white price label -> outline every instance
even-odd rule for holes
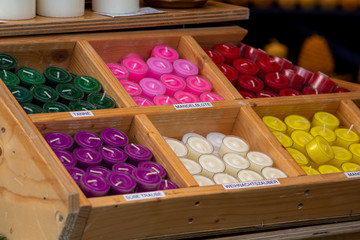
[[[360,177],[360,171],[357,171],[353,172],[345,172],[344,174],[349,178]]]
[[[172,105],[174,106],[176,110],[195,109],[200,108],[206,108],[213,107],[213,105],[209,102],[198,102],[200,103],[196,103],[180,104],[176,104]]]
[[[157,191],[155,192],[146,192],[142,193],[128,194],[123,195],[126,201],[134,201],[138,200],[151,199],[164,197],[166,196],[164,192],[162,191]]]
[[[91,117],[95,115],[91,112],[93,111],[77,111],[75,112],[71,112],[69,113],[73,116],[72,117],[76,118],[83,117]]]
[[[280,185],[280,182],[276,179],[272,179],[270,180],[263,180],[247,182],[243,182],[227,184],[223,184],[224,189],[226,190],[239,189],[257,187],[262,187],[267,186]]]

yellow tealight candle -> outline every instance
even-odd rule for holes
[[[301,167],[305,172],[307,175],[318,175],[321,173],[319,172],[314,168],[310,166],[311,167],[305,166],[301,166]]]
[[[291,147],[293,145],[293,141],[289,136],[284,133],[276,131],[273,132],[273,133],[284,147],[287,148]]]
[[[345,172],[360,171],[360,165],[355,163],[349,162],[345,163],[341,166],[341,169]]]
[[[262,119],[263,121],[266,125],[271,131],[276,131],[285,133],[287,129],[287,127],[285,123],[281,120],[280,119],[273,116],[264,116]]]
[[[339,119],[334,115],[330,113],[326,112],[319,112],[315,113],[312,119],[312,126],[322,126],[325,124],[328,129],[334,130],[339,127],[340,123]]]
[[[334,158],[334,153],[332,148],[330,144],[321,136],[317,136],[309,142],[306,146],[306,151],[308,155],[311,159],[314,162],[319,165],[327,162]]]
[[[353,155],[352,163],[353,162],[359,164],[360,164],[360,143],[354,143],[349,146],[349,150]]]
[[[336,135],[334,131],[329,128],[327,128],[325,124],[322,126],[316,126],[311,128],[310,130],[310,134],[315,137],[319,135],[323,137],[328,141],[330,145],[334,145],[336,139]]]
[[[335,144],[342,147],[347,148],[352,144],[354,143],[358,143],[360,139],[358,134],[351,130],[353,125],[348,129],[346,128],[341,128],[335,129],[335,133],[337,137]]]
[[[332,165],[326,164],[322,165],[321,164],[318,168],[318,171],[322,174],[336,173],[343,172],[342,170]]]
[[[328,164],[335,166],[339,168],[341,168],[341,165],[346,162],[350,162],[352,159],[352,153],[348,150],[342,147],[338,146],[332,146],[332,147],[334,154],[334,158],[327,163]]]
[[[295,130],[300,130],[308,132],[311,126],[311,124],[308,119],[302,116],[298,115],[287,115],[289,116],[285,117],[284,121],[287,126],[287,134],[290,135]]]
[[[301,166],[307,166],[309,164],[309,160],[307,158],[303,153],[296,149],[292,148],[286,148],[286,149],[291,155],[297,163]]]
[[[292,132],[291,137],[293,141],[293,145],[292,148],[294,148],[300,151],[305,154],[306,154],[306,150],[305,147],[314,137],[309,133],[304,131],[298,130],[296,130]]]

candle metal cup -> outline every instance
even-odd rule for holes
[[[351,144],[358,143],[360,139],[358,134],[355,132],[349,129],[345,128],[338,128],[334,131],[337,137],[335,143],[336,145],[341,146],[347,149],[348,149]]]
[[[20,81],[20,85],[21,85],[29,89],[30,88],[35,85],[44,85],[46,80],[42,73],[38,71],[35,69],[27,67],[23,67],[25,68],[20,68],[17,72],[17,76],[19,77]]]
[[[72,75],[66,70],[62,68],[53,66],[49,66],[44,69],[43,74],[46,79],[46,81],[47,85],[52,86],[50,87],[56,88],[57,85],[60,84],[70,83],[72,80]]]
[[[153,170],[152,170],[145,168],[137,168],[133,173],[133,177],[134,177],[137,184],[137,186],[135,191],[138,192],[144,192],[153,191],[157,190],[160,184],[161,180],[161,178],[159,174]]]
[[[213,178],[214,174],[224,172],[225,168],[225,165],[223,161],[218,157],[212,154],[204,154],[200,156],[198,161],[199,163],[202,167],[202,172],[199,174],[205,176],[211,179]]]
[[[339,146],[332,146],[332,149],[334,153],[334,158],[326,163],[337,167],[341,169],[341,165],[344,163],[349,162],[352,160],[353,156],[351,152],[349,150]]]
[[[47,133],[44,137],[49,146],[54,150],[58,149],[59,150],[63,150],[70,151],[72,148],[74,144],[74,142],[73,138],[69,135],[65,133],[59,132],[49,132],[51,133]]]
[[[95,106],[89,102],[84,100],[76,100],[78,101],[73,101],[69,103],[69,107],[71,111],[88,111],[95,110],[96,108],[96,106]]]
[[[110,189],[109,193],[110,195],[129,194],[134,192],[136,187],[136,183],[132,176],[130,174],[123,172],[112,172],[108,175],[107,179],[110,184]]]
[[[238,176],[237,176],[240,182],[248,182],[255,181],[264,180],[264,177],[259,173],[253,170],[247,169],[243,169],[245,170],[241,170],[238,172]]]
[[[360,164],[360,144],[358,143],[354,143],[349,146],[349,150],[353,155],[353,157],[352,162],[356,162],[354,163]],[[359,170],[360,172],[360,169]]]
[[[207,139],[203,137],[192,136],[188,138],[186,142],[186,145],[188,149],[188,153],[186,157],[195,161],[198,161],[200,156],[204,154],[211,154],[214,150],[214,149],[212,145]]]
[[[296,149],[305,154],[306,154],[306,148],[305,148],[308,143],[314,139],[314,137],[309,133],[305,131],[299,130],[295,130],[290,135],[293,141],[293,145],[292,147]]]
[[[66,167],[66,169],[70,175],[77,185],[81,184],[80,183],[80,180],[83,174],[85,174],[85,171],[84,170],[77,167]]]
[[[321,111],[315,113],[312,119],[312,126],[324,126],[325,123],[326,127],[327,128],[334,130],[339,127],[340,123],[339,119],[334,115],[330,113]]]
[[[55,89],[52,88],[52,87],[45,85],[33,85],[30,90],[33,96],[33,103],[34,103],[42,107],[45,103],[51,102],[55,102],[58,100],[59,96]]]
[[[59,96],[59,101],[64,104],[67,105],[71,102],[74,101],[81,100],[83,99],[85,94],[84,93],[81,89],[77,88],[75,85],[66,83],[64,84],[58,84],[56,87],[56,91],[58,92]]]
[[[45,113],[50,113],[65,112],[69,112],[70,110],[70,108],[64,104],[59,102],[48,102],[43,105],[43,109]]]
[[[180,158],[181,162],[183,163],[185,167],[189,172],[192,175],[196,175],[201,173],[202,169],[201,165],[197,162],[193,160],[186,158]]]
[[[219,64],[217,65],[220,70],[233,85],[236,85],[237,80],[239,76],[239,74],[237,70],[233,67],[231,65],[225,64]]]
[[[214,173],[213,179],[216,184],[228,184],[235,183],[239,182],[239,180],[233,176],[227,173],[216,173],[215,175]]]
[[[102,160],[101,156],[96,150],[88,148],[83,148],[79,147],[81,148],[76,148],[73,152],[74,155],[77,161],[77,167],[78,167],[86,171],[89,167],[96,166],[100,165]]]
[[[211,59],[215,64],[222,64],[224,63],[224,59],[223,55],[222,55],[217,51],[213,49],[204,49],[205,52]]]
[[[248,169],[251,170],[261,173],[262,169],[266,167],[272,167],[274,163],[271,157],[264,153],[256,151],[249,151],[246,156],[250,163],[250,165]]]
[[[63,166],[68,167],[75,167],[75,166],[77,163],[77,161],[71,152],[66,150],[58,149],[54,149],[53,151],[58,158],[62,164]]]
[[[193,177],[200,187],[201,186],[206,186],[215,185],[215,182],[211,179],[207,177],[200,175],[193,175]]]
[[[27,114],[35,114],[44,113],[44,110],[40,107],[37,105],[30,103],[22,103],[21,106],[26,113]]]
[[[28,103],[32,102],[33,98],[33,96],[30,91],[26,88],[21,86],[9,86],[8,88],[9,90],[17,101],[21,104],[24,103]]]
[[[102,158],[102,166],[103,166],[109,169],[112,169],[113,165],[117,164],[118,163],[125,163],[128,157],[124,151],[119,148],[111,146],[102,146],[101,148],[100,146],[99,152]]]
[[[248,143],[243,139],[239,137],[230,135],[228,135],[224,137],[221,145],[219,151],[220,156],[222,157],[227,153],[232,152],[237,153],[244,157],[245,157],[248,152],[250,148]]]
[[[114,147],[123,148],[129,143],[129,140],[126,134],[123,132],[117,129],[113,128],[106,128],[101,131],[100,136],[102,139],[105,145],[109,145]]]
[[[330,144],[321,136],[316,136],[305,146],[306,152],[313,162],[319,165],[323,164],[329,161],[334,158],[334,153],[332,149]]]
[[[233,176],[233,177],[237,177],[240,170],[247,169],[250,167],[250,163],[249,160],[239,154],[235,153],[226,153],[222,158],[224,162],[226,167],[224,171],[225,172]]]
[[[273,179],[284,178],[288,177],[286,173],[277,168],[271,167],[266,167],[262,169],[261,173],[264,177],[266,179]]]
[[[342,170],[332,165],[327,164],[323,164],[318,167],[318,172],[319,170],[320,174],[327,174],[334,173],[338,173],[342,172]]]
[[[110,189],[110,186],[107,180],[103,177],[102,176],[89,173],[84,173],[81,178],[80,181],[79,185],[85,196],[89,198],[94,197],[99,197],[107,195]]]
[[[16,86],[20,84],[20,80],[18,76],[12,72],[7,70],[0,70],[0,77],[1,79],[7,87],[14,86]]]
[[[87,100],[89,102],[95,106],[97,110],[98,109],[106,109],[115,108],[115,100],[111,97],[107,95],[104,93],[96,93],[96,92],[88,95]]]
[[[294,159],[300,166],[307,166],[309,165],[309,161],[306,155],[304,154],[300,151],[294,148],[286,148],[286,149]]]
[[[186,145],[181,141],[173,138],[167,138],[165,140],[174,152],[176,155],[176,156],[180,158],[185,157],[188,155],[188,149]]]

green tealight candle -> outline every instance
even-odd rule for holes
[[[31,88],[34,85],[40,85],[45,83],[45,78],[42,73],[38,71],[35,69],[27,67],[26,67],[19,69],[17,72],[17,76],[19,77],[20,81],[20,85],[21,85],[27,88]]]
[[[12,86],[8,87],[9,90],[16,99],[20,104],[23,103],[27,103],[32,101],[33,97],[31,93],[27,88],[20,86]]]
[[[96,93],[101,91],[102,87],[99,81],[92,77],[88,76],[79,76],[74,79],[74,85],[82,90],[86,94]]]
[[[0,69],[3,70],[7,70],[12,72],[15,73],[16,71],[17,66],[17,62],[16,58],[11,55],[4,53],[0,53]]]
[[[42,107],[43,105],[44,104],[50,102],[56,102],[59,97],[58,92],[57,94],[56,90],[49,86],[43,85],[34,85],[30,90],[33,96],[33,103],[34,103]]]
[[[74,81],[74,80],[77,76],[78,75],[72,72],[69,72],[72,77],[72,81]]]
[[[74,101],[69,104],[71,111],[87,111],[94,110],[96,109],[95,105],[92,104],[87,101],[81,100],[77,100],[79,101]]]
[[[30,103],[25,103],[21,104],[22,107],[27,114],[37,114],[42,113],[45,111],[42,108],[37,105]]]
[[[103,93],[93,93],[88,95],[87,100],[92,104],[98,109],[114,108],[115,106],[115,102],[111,97],[107,96],[105,92]]]
[[[45,68],[43,74],[45,77],[48,85],[54,88],[55,88],[57,84],[70,83],[72,80],[72,75],[66,70],[62,68],[54,66],[50,66]]]
[[[65,84],[58,84],[56,87],[56,91],[58,92],[59,96],[59,102],[61,102],[67,105],[71,102],[73,101],[80,100],[84,98],[84,92],[80,89],[76,87],[76,86],[72,84],[67,83]]]
[[[20,81],[20,80],[17,75],[10,71],[6,70],[0,70],[0,77],[4,83],[7,87],[12,86],[14,86],[19,85]]]
[[[71,111],[70,110],[70,108],[64,104],[59,102],[47,102],[49,103],[45,103],[43,108],[46,113],[65,112]]]

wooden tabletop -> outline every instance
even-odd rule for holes
[[[69,18],[53,18],[37,16],[33,19],[27,20],[8,21],[5,23],[0,23],[0,37],[11,36],[48,34],[78,32],[99,31],[108,30],[131,29],[180,25],[191,24],[197,24],[245,20],[249,19],[249,12],[248,8],[214,1],[208,1],[203,8],[177,9],[158,9],[166,11],[165,13],[145,15],[125,17],[118,17],[114,18],[97,14],[88,9],[85,10],[85,15],[81,17]]]

